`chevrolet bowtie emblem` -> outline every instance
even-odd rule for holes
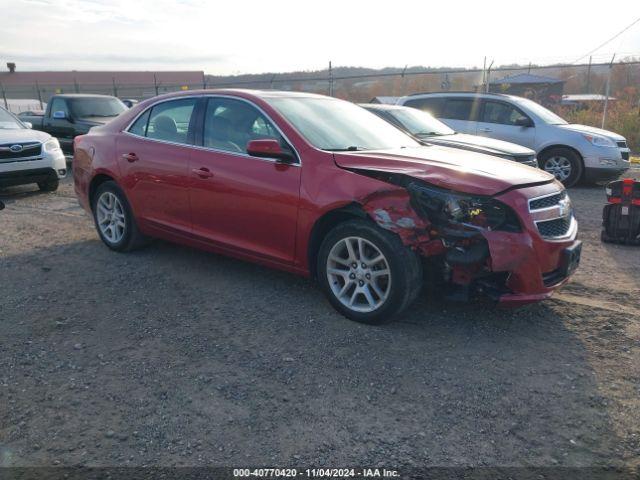
[[[570,202],[567,198],[560,200],[558,204],[559,214],[562,217],[567,216],[570,211]]]

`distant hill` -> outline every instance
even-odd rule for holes
[[[483,81],[482,67],[466,68],[412,66],[405,68],[390,67],[379,69],[346,66],[332,68],[334,95],[356,101],[365,101],[377,95],[401,95],[423,91],[462,90],[472,90]],[[307,91],[328,94],[329,90],[329,69],[311,71],[275,72],[226,76],[205,75],[208,88],[229,87]],[[522,65],[515,64],[496,67],[491,73],[491,80],[519,73],[530,73],[565,80],[565,93],[602,93],[605,83],[608,65],[592,65],[590,69],[587,65],[554,65],[550,66]],[[640,64],[634,63],[615,64],[612,79],[612,91],[640,81]]]

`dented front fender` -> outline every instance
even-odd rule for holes
[[[422,218],[413,210],[409,193],[405,190],[399,188],[390,190],[377,191],[362,199],[361,203],[364,210],[380,227],[393,232],[397,234],[405,245],[414,249],[420,249],[422,245],[431,241],[432,237],[429,232],[431,224]]]

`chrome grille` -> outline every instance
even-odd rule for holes
[[[19,160],[25,158],[35,157],[40,155],[42,150],[42,144],[39,142],[28,142],[22,143],[18,142],[16,143],[9,143],[0,145],[0,160]]]
[[[540,198],[530,200],[529,205],[529,210],[532,211],[552,207],[558,204],[562,199],[566,198],[567,194],[565,190],[561,192]]]
[[[537,226],[540,233],[543,237],[561,237],[566,235],[571,225],[572,216],[569,216],[552,220],[537,222]]]
[[[575,221],[571,204],[566,189],[558,192],[535,198],[529,200],[529,210],[532,218],[539,232],[542,237],[552,239],[565,237],[571,233],[572,227],[575,227]]]

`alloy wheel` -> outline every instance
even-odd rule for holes
[[[552,156],[547,159],[544,165],[544,170],[554,175],[556,179],[560,181],[564,181],[571,175],[572,169],[571,161],[567,158],[562,156]]]
[[[125,234],[126,224],[124,210],[122,204],[116,195],[111,192],[107,191],[100,195],[96,205],[96,213],[97,223],[101,233],[111,244],[116,244],[121,241]]]
[[[362,237],[348,237],[340,240],[332,248],[327,258],[327,266],[326,271],[329,284],[334,295],[343,305],[354,311],[366,313],[374,311],[384,304],[388,297],[391,289],[391,273],[387,259],[377,246]]]

